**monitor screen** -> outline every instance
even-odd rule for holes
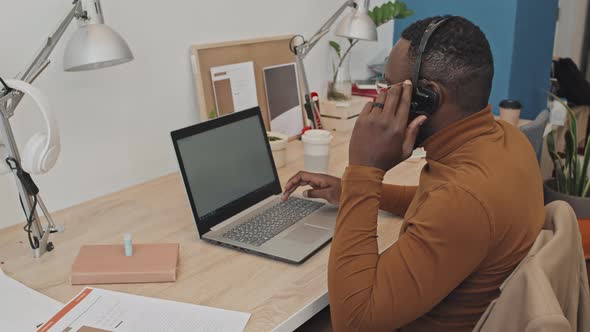
[[[242,198],[256,196],[257,192],[263,191],[274,183],[279,183],[276,177],[272,158],[269,152],[267,140],[258,111],[251,116],[224,124],[177,140],[177,149],[184,171],[185,182],[192,197],[192,203],[201,221],[219,213],[219,210],[229,206],[235,206]],[[244,209],[248,207],[241,204]],[[261,201],[264,197],[256,200]],[[224,121],[220,119],[213,121]]]

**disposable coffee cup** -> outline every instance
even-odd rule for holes
[[[304,167],[305,171],[315,173],[328,173],[329,167],[330,144],[333,138],[330,132],[325,130],[307,130],[302,137],[304,145]]]
[[[516,100],[503,100],[500,104],[500,119],[505,121],[511,124],[516,127],[518,127],[522,106],[520,102]]]

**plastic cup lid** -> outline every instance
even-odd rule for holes
[[[509,99],[505,100],[502,100],[499,105],[502,108],[509,109],[518,110],[522,109],[522,105],[518,100],[514,100]]]
[[[328,143],[332,140],[332,136],[330,132],[326,130],[313,129],[305,132],[303,136],[302,135],[302,139],[304,142],[315,143]]]

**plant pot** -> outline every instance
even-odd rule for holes
[[[271,137],[279,138],[280,140],[273,141],[269,141],[274,161],[276,168],[280,168],[285,166],[286,162],[286,154],[288,142],[288,136],[280,133],[274,132],[267,132],[267,136],[270,138]]]
[[[556,186],[555,179],[551,179],[544,182],[545,205],[554,201],[559,200],[564,201],[571,205],[575,212],[577,217],[582,240],[582,244],[586,260],[590,260],[590,197],[584,197],[586,198],[572,196],[560,193],[554,189]]]
[[[590,219],[590,197],[580,197],[572,196],[564,194],[558,192],[553,188],[556,188],[556,183],[555,179],[551,179],[544,182],[544,197],[545,205],[554,201],[559,200],[564,201],[570,204],[574,210],[578,219]]]

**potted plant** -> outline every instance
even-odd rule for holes
[[[330,41],[329,44],[333,52],[332,57],[333,77],[328,83],[328,99],[336,101],[346,101],[351,98],[352,90],[352,82],[350,74],[349,56],[352,49],[360,40],[348,39],[348,44],[345,51],[337,41]],[[374,8],[367,13],[374,22],[377,27],[381,26],[395,19],[402,19],[411,16],[414,12],[407,8],[406,3],[402,1],[392,2],[390,1]]]
[[[288,136],[281,133],[275,132],[267,132],[267,135],[271,149],[276,168],[280,168],[286,165],[286,152],[288,140]]]
[[[575,115],[569,105],[558,97],[552,94],[550,94],[555,100],[563,105],[567,111],[569,123],[565,136],[565,151],[563,159],[556,150],[554,132],[550,133],[547,138],[548,150],[555,168],[555,178],[545,181],[544,186],[545,204],[558,200],[564,201],[570,204],[578,217],[580,230],[586,258],[590,258],[590,180],[589,176],[590,156],[590,136],[586,142],[583,156],[578,154],[577,124]]]

